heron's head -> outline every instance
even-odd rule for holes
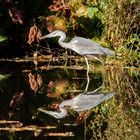
[[[51,33],[46,35],[40,38],[42,39],[55,37],[59,36],[62,37],[60,36],[65,36],[65,33],[63,31],[59,30],[56,30],[52,32]]]
[[[66,109],[64,108],[62,108],[61,107],[60,112],[50,111],[44,110],[40,108],[38,110],[45,113],[46,114],[50,115],[58,119],[60,119],[66,117],[68,115]]]

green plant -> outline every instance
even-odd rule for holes
[[[113,47],[117,53],[119,57],[121,62],[124,64],[122,65],[134,65],[138,66],[139,64],[138,60],[140,56],[139,57],[139,53],[140,43],[139,45],[140,40],[139,31],[140,33],[139,23],[140,13],[139,9],[140,5],[139,1],[135,0],[136,1],[128,0],[118,0],[120,1],[106,0],[108,1],[104,1],[104,7],[103,7],[106,19],[106,26],[105,35],[107,40]]]

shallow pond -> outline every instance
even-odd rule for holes
[[[90,79],[87,92],[91,92],[98,89],[99,94],[106,92],[115,92],[115,95],[110,99],[101,103],[97,106],[84,111],[78,112],[67,106],[68,115],[60,120],[52,116],[39,111],[39,108],[45,109],[51,111],[56,111],[60,113],[59,106],[64,100],[73,99],[80,94],[85,92],[87,84],[86,68],[83,63],[78,64],[72,61],[70,65],[64,61],[57,63],[56,61],[50,62],[45,61],[41,63],[35,61],[21,62],[0,61],[0,104],[1,102],[0,111],[0,139],[20,140],[25,139],[38,139],[43,140],[47,139],[54,140],[52,139],[65,140],[86,140],[103,139],[107,140],[114,139],[135,140],[139,140],[140,106],[140,70],[137,68],[123,68],[119,66],[107,65],[97,67],[91,64],[89,75]]]

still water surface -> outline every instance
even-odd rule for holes
[[[73,66],[69,67],[69,66],[54,65],[52,66],[44,64],[36,68],[32,62],[25,63],[7,62],[0,62],[0,104],[0,139],[12,139],[16,140],[23,139],[34,139],[47,140],[45,139],[54,140],[80,140],[109,139],[107,140],[114,139],[135,140],[139,139],[140,107],[139,96],[140,98],[140,72],[138,68],[122,68],[119,66],[100,66],[100,68],[90,67],[90,74],[89,72],[90,81],[88,88],[88,92],[95,90],[100,87],[99,92],[109,92],[114,91],[116,96],[105,102],[103,102],[95,108],[78,113],[67,106],[68,115],[65,118],[57,119],[38,110],[40,108],[53,111],[59,111],[59,104],[66,99],[72,99],[81,93],[83,93],[86,87],[87,82],[86,71],[85,67]]]

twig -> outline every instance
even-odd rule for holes
[[[10,121],[4,120],[0,120],[0,124],[12,124],[17,123],[17,124],[21,122],[17,121]]]
[[[30,125],[32,126],[18,127],[20,128],[12,127],[2,127],[1,126],[0,131],[8,131],[12,132],[19,131],[35,131],[45,129],[56,129],[56,126],[47,126],[39,127],[35,125]]]
[[[46,134],[48,135],[46,136],[59,136],[63,137],[74,136],[73,132],[69,132],[57,133],[51,132]]]

